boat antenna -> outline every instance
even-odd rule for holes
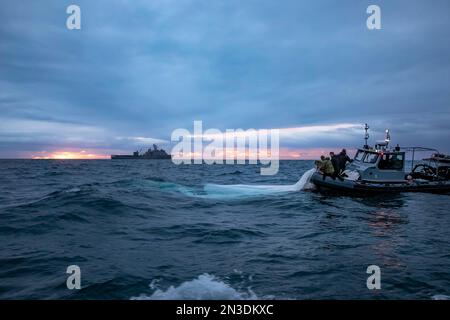
[[[364,128],[365,130],[365,135],[364,140],[365,138],[365,143],[364,147],[365,149],[369,149],[368,143],[369,135],[368,131],[369,127],[367,123],[366,123]]]
[[[386,147],[388,147],[390,140],[391,140],[390,135],[389,129],[386,129],[386,138],[385,136]]]

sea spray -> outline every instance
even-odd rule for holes
[[[140,296],[130,298],[133,300],[254,300],[259,298],[249,288],[247,292],[240,292],[230,286],[224,282],[219,280],[215,276],[205,273],[192,280],[181,283],[178,287],[171,286],[165,290],[157,289],[150,295],[141,294]]]

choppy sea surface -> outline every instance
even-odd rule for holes
[[[169,160],[0,160],[0,299],[447,299],[450,293],[450,196],[420,193],[362,197],[322,194],[310,188],[307,178],[313,165],[312,161],[281,161],[279,174],[272,176],[261,176],[258,165],[175,165]],[[78,265],[81,270],[81,290],[69,290],[66,285],[68,265]],[[369,290],[366,285],[369,265],[378,265],[381,270],[381,290]]]

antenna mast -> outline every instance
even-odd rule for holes
[[[364,147],[365,149],[369,149],[368,143],[369,135],[368,131],[369,127],[367,123],[366,123],[364,128],[365,130],[365,135],[364,140],[365,138],[365,143]]]
[[[390,133],[389,129],[386,129],[386,136],[385,138],[386,146],[387,148],[391,139],[390,137]]]

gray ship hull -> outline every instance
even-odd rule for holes
[[[142,159],[147,160],[151,160],[166,159],[170,160],[172,155],[153,157],[138,156],[130,155],[111,155],[111,159],[116,159],[114,160],[121,159],[130,160],[134,159],[138,160]]]

